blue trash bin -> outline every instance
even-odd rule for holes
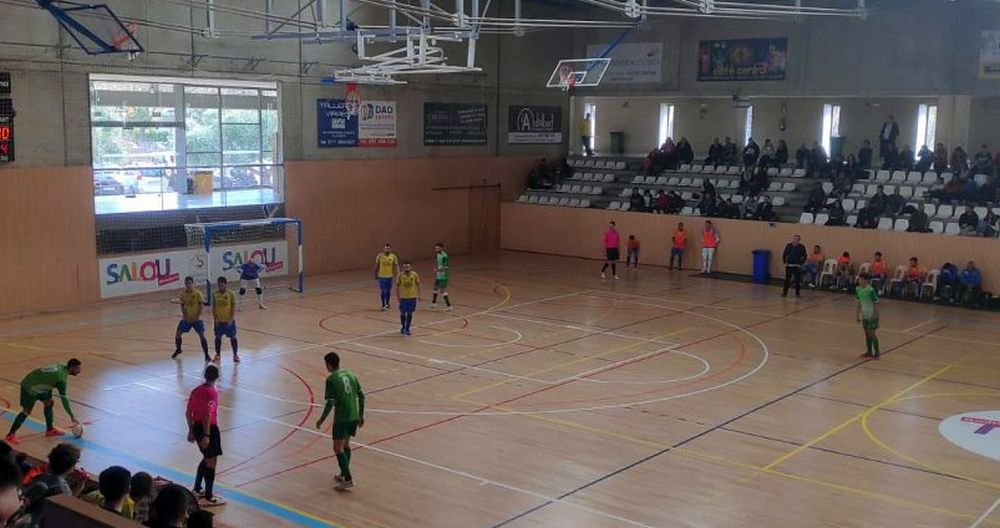
[[[761,249],[752,250],[753,259],[752,272],[752,278],[754,282],[761,283],[765,283],[770,278],[769,267],[769,263],[771,254],[771,250]]]

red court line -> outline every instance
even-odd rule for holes
[[[309,397],[309,405],[306,413],[302,420],[298,423],[296,428],[292,429],[285,435],[265,449],[237,464],[219,472],[219,476],[232,472],[236,469],[250,462],[255,460],[262,455],[281,445],[299,431],[298,428],[303,426],[309,419],[313,413],[315,400],[313,390],[306,380],[294,371],[286,367],[282,366],[281,368],[298,379],[306,389]]]

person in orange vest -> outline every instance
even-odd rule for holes
[[[703,261],[701,273],[706,275],[711,273],[711,267],[715,252],[721,239],[717,230],[711,221],[706,221],[702,234],[702,255]]]
[[[669,267],[670,271],[674,269],[674,256],[677,260],[677,268],[682,270],[682,263],[683,255],[686,244],[686,234],[683,222],[679,222],[677,227],[672,236],[672,246],[670,256]]]

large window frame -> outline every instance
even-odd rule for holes
[[[658,143],[653,147],[656,148],[664,144],[668,137],[672,139],[674,135],[675,115],[675,105],[670,103],[661,103],[659,109]]]
[[[90,117],[93,172],[96,214],[279,203],[283,201],[283,162],[280,133],[281,129],[280,92],[278,83],[94,74],[90,78]]]
[[[832,147],[832,138],[840,138],[841,105],[837,104],[824,104],[821,135],[821,141],[825,152],[831,157],[833,156]]]
[[[915,148],[919,149],[921,146],[925,145],[932,150],[935,148],[938,111],[938,105],[919,104],[918,108],[917,123],[917,127],[915,139]]]

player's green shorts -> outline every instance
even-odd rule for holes
[[[869,319],[865,319],[863,318],[861,322],[863,329],[867,331],[871,331],[875,330],[879,328],[879,317],[874,317]]]
[[[356,436],[358,425],[358,421],[351,421],[349,422],[335,422],[332,431],[332,439],[343,439]]]
[[[449,283],[449,279],[447,277],[443,278],[436,278],[434,282],[434,289],[446,289]]]
[[[23,409],[31,410],[37,401],[44,401],[51,400],[53,396],[51,391],[39,394],[35,394],[28,391],[23,387],[20,388],[20,404]]]

